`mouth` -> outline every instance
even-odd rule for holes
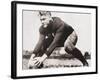
[[[44,24],[46,25],[43,25],[44,29],[45,28],[49,25]]]
[[[44,25],[48,25],[50,23],[41,23]]]

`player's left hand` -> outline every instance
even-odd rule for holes
[[[34,64],[36,67],[40,67],[40,66],[43,62],[44,60],[40,57],[35,57],[34,60],[35,61]]]
[[[44,61],[47,57],[46,53],[45,55],[44,53],[42,57],[35,57],[34,60],[35,61],[34,64],[36,67],[40,67],[40,66]]]

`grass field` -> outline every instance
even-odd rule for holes
[[[66,67],[70,67],[68,68],[73,67],[82,67],[82,63],[80,61],[73,57],[68,55],[62,55],[58,56],[60,55],[56,56],[58,55],[54,56],[56,55],[52,55],[47,59],[45,60],[43,64],[44,64],[43,68],[53,68]],[[23,57],[23,61],[22,59],[23,63],[22,61],[23,67],[23,69],[28,69],[28,64],[27,66],[30,56],[31,55],[25,55],[24,53]],[[86,60],[88,61],[90,67],[90,59]]]

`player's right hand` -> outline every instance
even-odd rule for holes
[[[28,69],[30,67],[35,57],[35,54],[32,54],[29,60],[28,65]]]

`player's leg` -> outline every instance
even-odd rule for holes
[[[83,66],[88,66],[88,64],[84,57],[79,49],[75,47],[77,40],[78,39],[76,34],[74,30],[71,35],[70,33],[70,35],[67,39],[64,44],[65,51],[71,54],[78,59],[83,63]]]

